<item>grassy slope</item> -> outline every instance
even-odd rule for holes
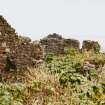
[[[98,62],[103,61],[104,63],[105,55],[103,54],[98,54],[100,53],[95,54],[91,52],[86,52],[82,54],[75,52],[69,52],[69,54],[64,56],[54,57],[56,56],[50,56],[47,62],[47,63],[42,64],[41,66],[35,69],[29,69],[28,71],[24,71],[22,75],[24,77],[24,81],[23,79],[22,82],[9,83],[5,82],[0,84],[0,105],[105,105],[105,67],[102,68],[102,72],[99,74],[95,74],[97,75],[90,78],[92,78],[90,82],[87,77],[84,77],[83,75],[76,71],[76,66],[74,66],[75,64],[80,63],[82,67],[82,65],[85,59],[93,59],[97,61]],[[79,84],[77,81],[78,79],[80,82]],[[70,81],[73,80],[74,82]],[[20,75],[19,78],[21,78]],[[63,82],[61,81],[62,79],[63,81]]]

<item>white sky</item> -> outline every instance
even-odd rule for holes
[[[70,38],[75,38],[79,40],[88,39],[94,40],[98,40],[102,45],[103,46],[105,50],[105,0],[0,0],[0,14],[4,16],[8,21],[16,30],[19,34],[31,37],[34,40],[42,38],[50,33],[57,33],[63,35],[63,37]]]

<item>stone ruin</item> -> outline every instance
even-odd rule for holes
[[[49,54],[50,53],[57,54],[55,55],[60,54],[65,54],[65,48],[71,49],[72,48],[78,51],[82,51],[80,50],[85,51],[83,50],[90,51],[91,50],[95,52],[98,51],[99,52],[101,47],[100,46],[98,42],[96,41],[84,40],[82,46],[81,50],[80,47],[80,42],[78,40],[74,39],[66,39],[61,36],[61,35],[54,33],[53,34],[49,34],[48,36],[40,40],[41,45],[43,46],[45,55]]]
[[[16,69],[16,70],[27,69],[29,67],[35,67],[37,59],[38,60],[40,61],[45,56],[50,53],[53,53],[57,55],[60,54],[65,54],[65,48],[74,48],[78,50],[80,50],[80,42],[78,40],[72,39],[66,39],[62,38],[62,36],[55,33],[51,34],[44,38],[39,41],[40,42],[36,41],[32,42],[30,38],[22,36],[17,35],[14,28],[13,29],[1,15],[0,18],[0,73],[5,70]],[[88,50],[92,50],[96,51],[97,49],[100,50],[100,44],[99,46],[98,42],[90,41],[85,41],[87,40],[83,41],[82,49],[86,49],[88,52]]]
[[[25,37],[21,36],[18,36],[16,32],[15,33],[15,29],[12,28],[2,16],[0,16],[0,72],[1,74],[2,70],[19,69],[27,69],[29,67],[34,67],[35,63],[35,60],[41,59],[43,56],[42,48],[41,48],[40,44],[36,43],[38,44],[33,43],[30,38]]]

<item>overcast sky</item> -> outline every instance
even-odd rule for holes
[[[105,44],[105,0],[0,0],[0,14],[4,16],[8,21],[16,30],[19,34],[31,37],[34,40],[42,38],[48,34],[51,33],[57,33],[63,35],[63,37],[70,38],[75,38],[81,40],[86,39],[97,40],[101,43],[104,48]]]

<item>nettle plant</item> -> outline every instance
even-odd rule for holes
[[[26,90],[25,85],[18,83],[14,84],[9,84],[11,85],[7,84],[0,84],[0,105],[23,105],[23,104],[25,97],[24,98],[25,90]]]
[[[92,56],[90,56],[90,58],[89,57],[89,56],[82,54],[77,53],[75,56],[73,56],[67,55],[62,57],[56,56],[51,56],[53,55],[48,56],[48,62],[46,63],[49,71],[52,73],[56,73],[59,74],[59,80],[61,84],[69,82],[74,83],[76,82],[80,84],[84,77],[91,80],[91,78],[97,78],[97,70],[94,68],[89,68],[91,69],[87,71],[83,70],[84,63],[85,59],[90,59],[94,59],[97,61],[101,61],[96,59],[97,54],[94,54],[94,56],[93,55],[92,53]],[[85,74],[86,72],[88,76],[83,75]],[[100,59],[99,57],[97,58]],[[97,55],[99,56],[99,54]],[[92,57],[93,56],[94,57],[93,58]]]
[[[50,72],[53,73],[58,73],[59,75],[59,80],[61,84],[66,84],[68,82],[75,83],[76,82],[80,84],[83,80],[83,75],[81,75],[80,71],[81,73],[82,63],[81,62],[76,60],[72,58],[65,57],[63,58],[59,58],[55,57],[51,62],[47,64],[47,66]]]
[[[46,55],[45,60],[46,63],[51,63],[52,59],[53,61],[54,54],[50,53]]]

